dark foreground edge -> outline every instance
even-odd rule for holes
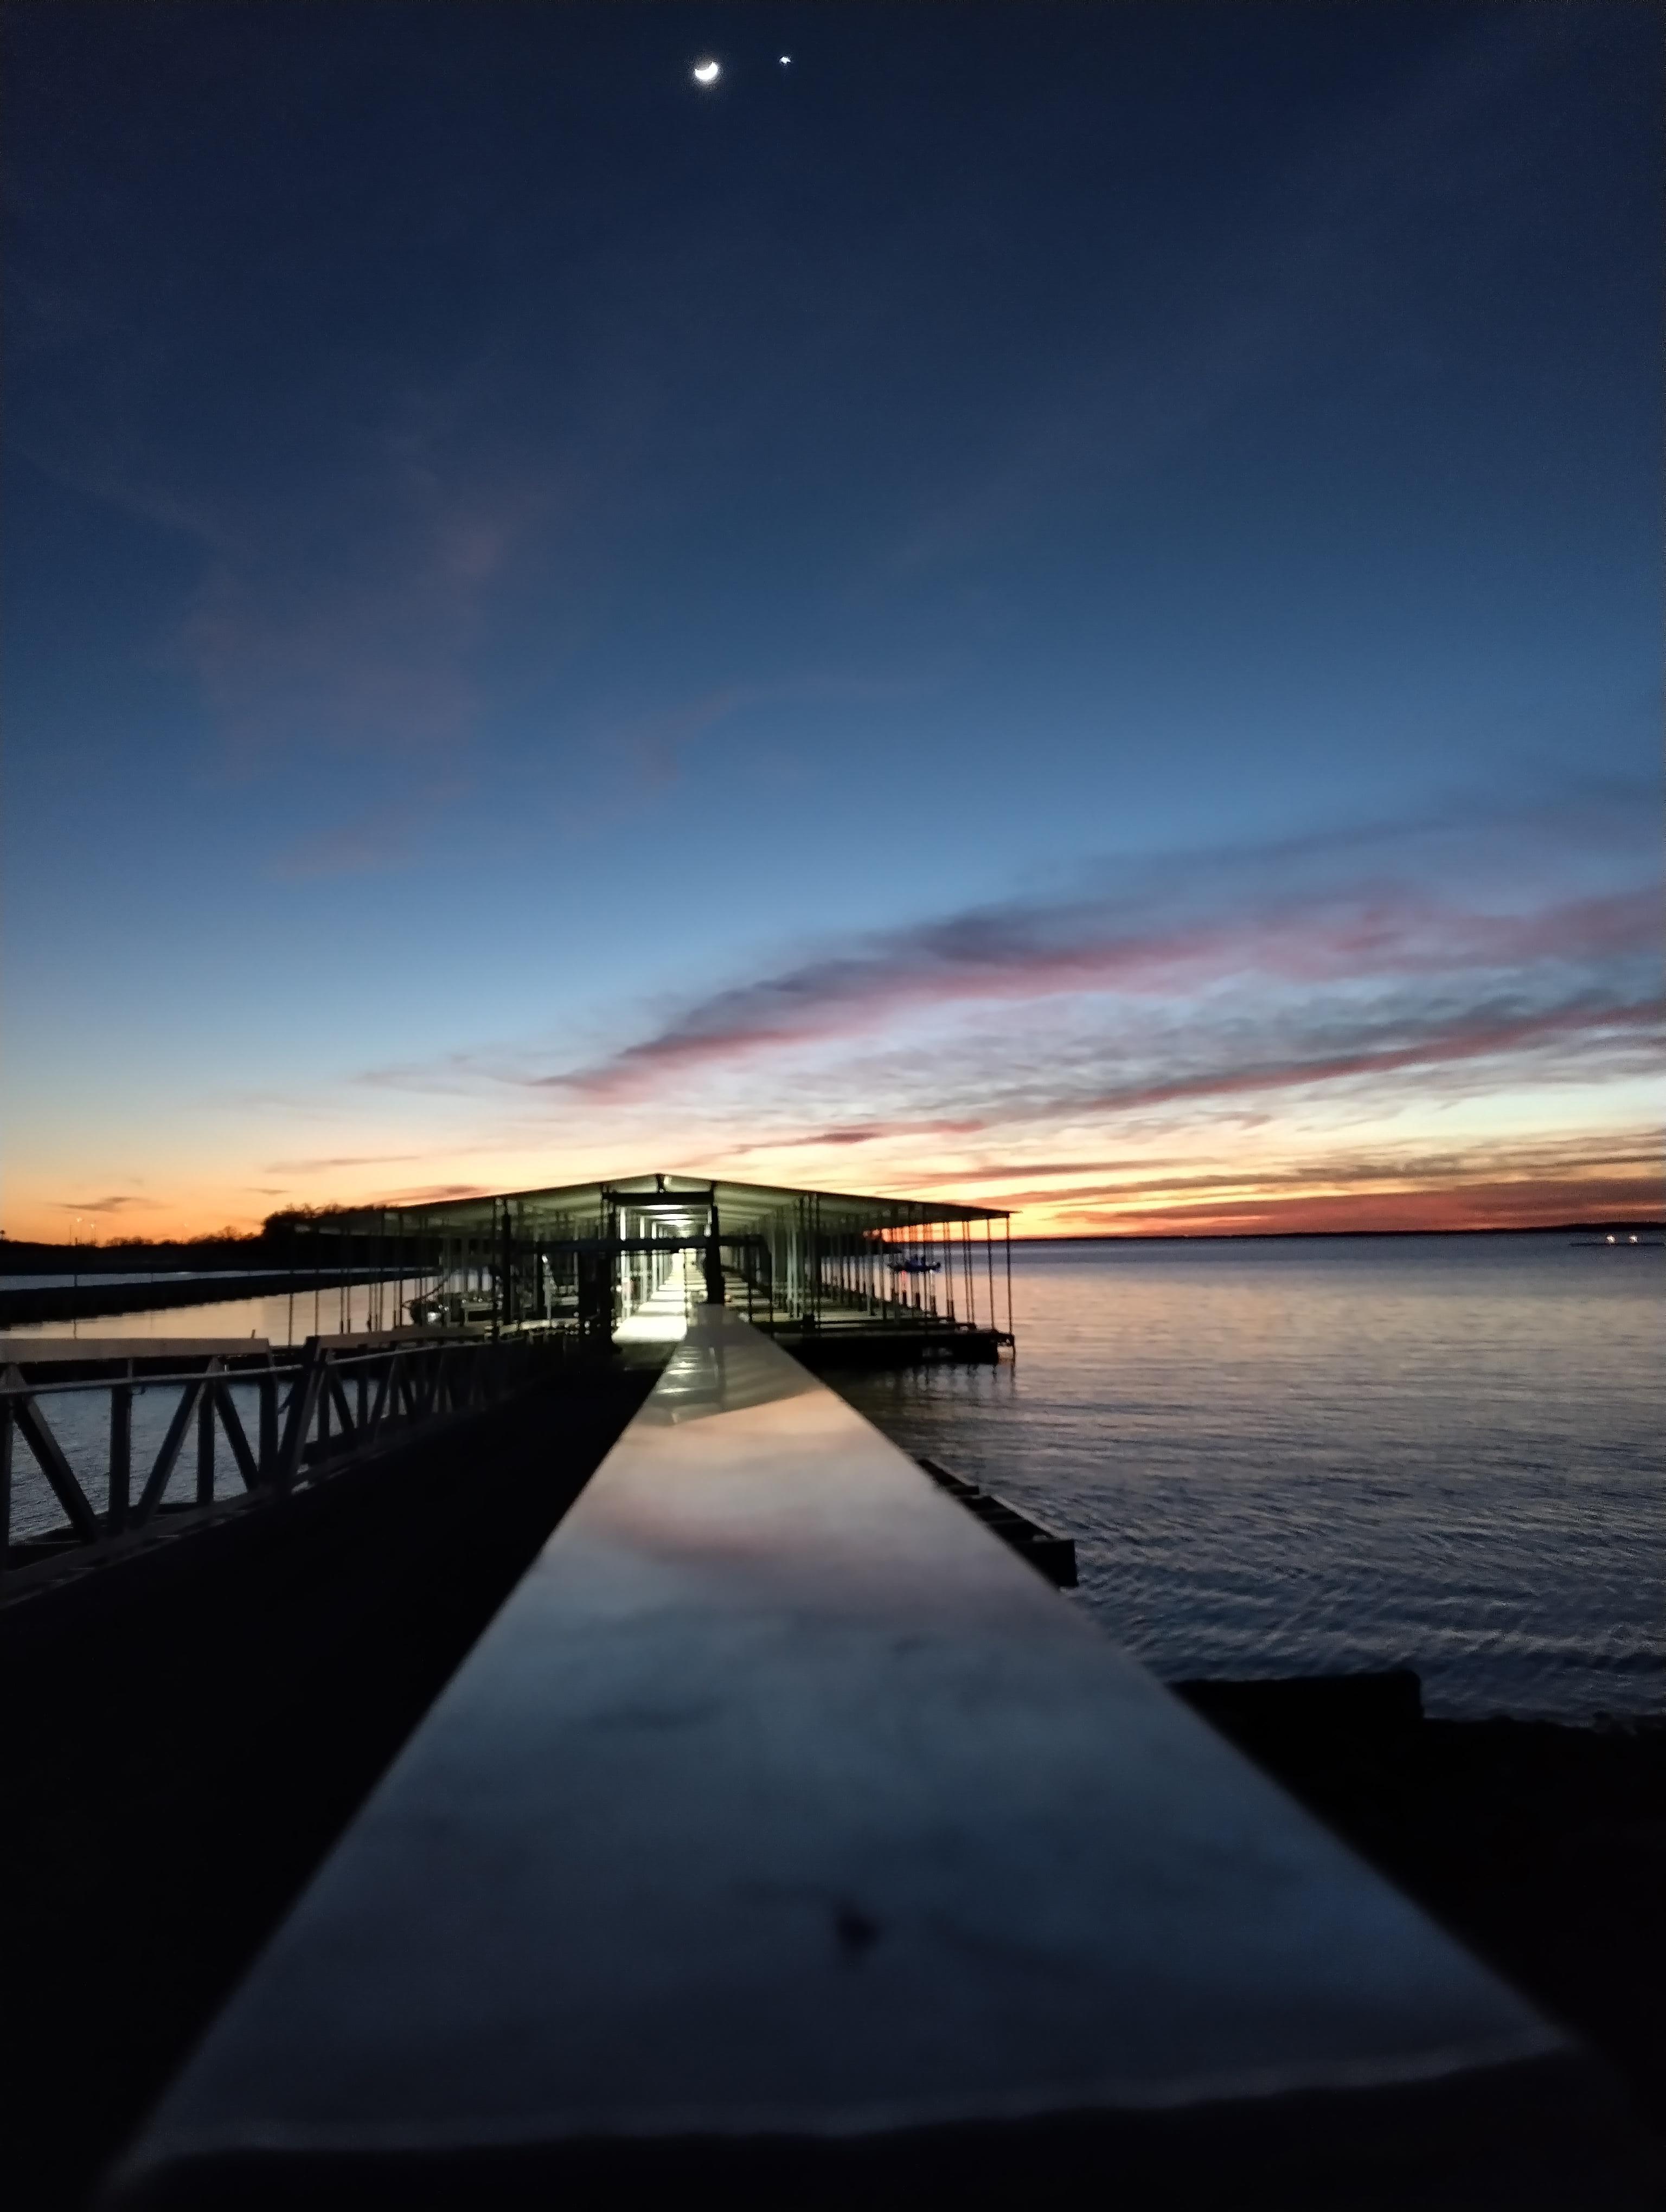
[[[778,2135],[578,2139],[556,2144],[331,2155],[262,2147],[194,2158],[137,2180],[120,2201],[136,2208],[246,2208],[246,2212],[379,2212],[397,2206],[419,2212],[544,2212],[544,2208],[671,2199],[830,2212],[850,2207],[1018,2206],[1049,2191],[1092,2191],[1116,2207],[1232,2208],[1232,2212],[1493,2212],[1651,2204],[1628,2115],[1586,2062],[1555,2056],[1426,2083],[1202,2104],[1170,2112],[1066,2113],[988,2124],[891,2130],[846,2138]]]

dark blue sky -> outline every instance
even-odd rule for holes
[[[4,685],[12,1232],[78,1206],[137,1228],[315,1198],[697,1161],[825,1183],[951,1177],[993,1199],[1068,1158],[1083,1218],[1118,1215],[1120,1162],[1180,1159],[1227,1208],[1286,1188],[1402,1191],[1625,1176],[1639,1139],[1657,801],[1659,24],[1635,5],[907,7],[42,6],[9,9]],[[1156,986],[1123,955],[1158,941],[1216,948]],[[1183,1110],[1131,1107],[1195,1062]]]

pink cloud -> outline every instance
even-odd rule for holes
[[[731,1148],[731,1156],[825,1146],[843,1146],[915,1135],[966,1135],[977,1133],[985,1125],[979,1120],[934,1120],[921,1121],[884,1121],[826,1128],[790,1136],[767,1139]]]
[[[699,1000],[651,1036],[588,1067],[544,1081],[594,1101],[627,1098],[654,1091],[665,1078],[791,1048],[873,1032],[909,1007],[1047,999],[1090,994],[1178,999],[1224,987],[1318,986],[1591,967],[1637,955],[1657,942],[1661,902],[1652,888],[1560,899],[1528,912],[1480,912],[1412,890],[1287,897],[1268,908],[1189,921],[1159,912],[1147,920],[1103,905],[987,909],[868,941],[850,952],[826,956]]]

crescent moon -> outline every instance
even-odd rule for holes
[[[721,75],[721,65],[715,59],[708,58],[696,63],[693,67],[691,74],[695,82],[703,87],[708,87],[714,83]]]

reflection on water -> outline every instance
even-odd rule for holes
[[[1422,1673],[1432,1711],[1559,1714],[1658,1711],[1666,1702],[1660,1354],[1666,1275],[1659,1250],[1593,1250],[1539,1237],[1015,1248],[1017,1360],[1010,1366],[829,1378],[905,1449],[933,1455],[1077,1536],[1085,1601],[1114,1634],[1166,1676],[1278,1674],[1409,1662]]]

